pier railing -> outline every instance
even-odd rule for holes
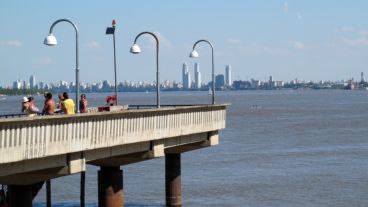
[[[0,160],[0,164],[8,163],[70,153],[135,143],[206,132],[214,131],[225,128],[226,109],[226,105],[201,105],[199,106],[184,106],[144,109],[135,109],[83,114],[27,117],[0,119]]]

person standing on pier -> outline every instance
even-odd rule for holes
[[[63,95],[64,99],[63,103],[61,107],[62,111],[66,114],[75,114],[75,104],[73,100],[69,98],[69,96],[67,92],[64,92]]]
[[[37,115],[40,111],[39,110],[36,106],[34,100],[34,98],[32,97],[28,97],[28,107],[26,111],[25,111],[28,117],[32,117]]]
[[[44,94],[45,100],[44,107],[42,113],[42,114],[47,115],[53,115],[55,110],[55,102],[52,97],[52,94],[48,92]]]
[[[28,109],[29,108],[28,99],[27,97],[23,97],[22,102],[21,112],[27,113],[26,112]]]
[[[81,94],[81,99],[79,103],[80,113],[87,113],[87,108],[88,102],[85,94]]]

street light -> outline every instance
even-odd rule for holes
[[[115,91],[116,105],[118,105],[118,101],[117,88],[117,78],[116,61],[116,55],[115,38],[115,32],[116,22],[114,19],[112,22],[112,27],[107,27],[106,31],[106,35],[112,34],[113,36],[113,41],[114,57],[114,68],[115,84]]]
[[[49,31],[49,35],[45,38],[44,43],[46,45],[51,46],[55,46],[57,45],[57,41],[55,36],[53,34],[53,29],[56,24],[60,22],[67,22],[71,24],[74,28],[76,33],[76,108],[76,112],[79,112],[79,64],[78,45],[78,30],[75,24],[71,21],[67,19],[59,19],[52,24]]]
[[[156,42],[156,94],[157,108],[160,108],[160,91],[159,72],[159,42],[158,37],[154,34],[150,32],[140,32],[136,37],[133,44],[130,49],[130,52],[134,54],[139,54],[141,51],[140,47],[138,46],[137,41],[140,36],[144,34],[148,34],[153,36],[155,38]]]
[[[199,56],[198,52],[195,49],[196,45],[201,42],[205,42],[209,44],[211,48],[212,52],[212,104],[215,104],[215,78],[214,59],[214,50],[213,46],[209,41],[202,39],[203,40],[199,40],[193,45],[193,49],[189,56],[189,57],[194,58],[198,58]]]

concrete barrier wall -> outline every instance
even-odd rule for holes
[[[204,106],[197,106],[175,107],[155,109],[125,110],[110,112],[93,113],[73,115],[61,115],[38,117],[14,118],[0,120],[0,164],[8,163],[69,153],[96,149],[160,139],[192,134],[214,131],[225,128],[226,109],[226,105],[208,105]]]

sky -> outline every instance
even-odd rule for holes
[[[57,24],[53,32],[58,41],[58,46],[50,47],[43,44],[43,40],[47,36],[52,23],[61,18],[67,18],[77,25],[79,31],[80,81],[91,83],[114,79],[112,36],[105,35],[106,27],[111,26],[112,19],[117,20],[116,45],[118,81],[155,81],[155,43],[149,35],[140,36],[138,42],[143,52],[137,56],[128,52],[136,35],[144,31],[149,31],[158,35],[160,40],[160,80],[181,80],[181,69],[184,62],[188,63],[192,76],[195,62],[199,63],[203,81],[209,81],[211,77],[211,49],[204,43],[199,44],[197,50],[200,56],[198,59],[188,58],[195,41],[205,39],[213,43],[215,51],[215,74],[224,74],[226,65],[231,64],[233,80],[266,79],[271,75],[277,80],[291,81],[297,78],[301,80],[339,80],[353,78],[360,81],[360,72],[368,73],[368,1],[364,0],[318,0],[202,0],[171,1],[167,0],[103,1],[92,0],[86,1],[77,1],[65,0],[61,1],[41,0],[34,1],[18,0],[1,0],[0,5],[0,86],[10,86],[15,79],[28,80],[30,75],[36,75],[36,81],[55,82],[60,80],[75,81],[75,32],[72,26],[64,22]]]

